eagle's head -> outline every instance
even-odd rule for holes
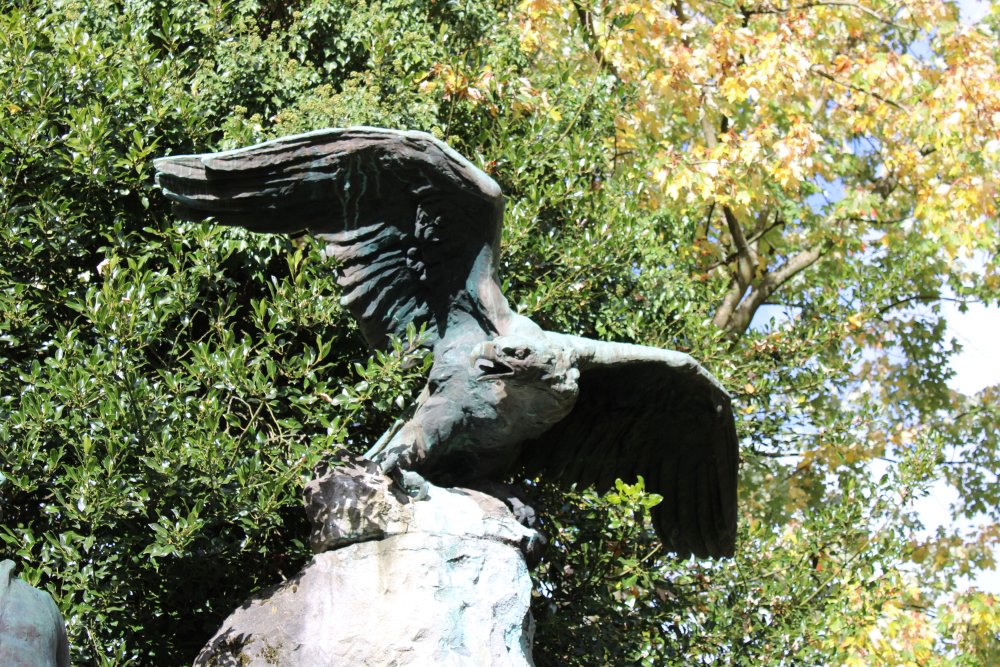
[[[570,413],[577,397],[579,372],[575,366],[575,356],[572,351],[552,343],[544,337],[526,337],[514,335],[503,335],[476,345],[470,353],[471,379],[476,388],[475,393],[486,393],[493,396],[499,418],[518,439],[535,438]]]
[[[420,427],[420,472],[444,480],[463,475],[474,478],[489,476],[507,470],[517,457],[523,444],[542,435],[570,413],[578,395],[579,372],[575,366],[576,356],[572,351],[544,337],[515,334],[474,341],[458,339],[435,351],[436,360],[413,420]]]
[[[553,344],[543,337],[497,336],[492,340],[477,344],[472,350],[469,360],[473,369],[472,376],[477,382],[503,381],[507,386],[514,385],[536,388],[540,392],[551,394],[554,399],[572,401],[577,396],[579,373],[575,366],[575,355],[564,347]]]

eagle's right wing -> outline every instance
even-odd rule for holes
[[[648,491],[663,495],[663,502],[652,510],[653,523],[667,550],[682,556],[721,557],[733,556],[737,524],[737,479],[739,452],[730,397],[714,377],[686,353],[641,346],[599,341],[548,332],[547,336],[578,355],[579,395],[571,413],[523,449],[522,460],[529,473],[541,472],[567,483],[583,487],[594,485],[599,493],[609,490],[618,478],[629,483],[641,474]]]
[[[198,222],[210,216],[220,223],[268,233],[312,233],[329,242],[328,250],[339,263],[338,281],[344,289],[342,300],[356,319],[368,343],[382,347],[390,334],[403,335],[408,323],[426,324],[431,344],[441,337],[457,311],[471,316],[487,333],[495,333],[498,322],[511,314],[493,275],[502,222],[503,201],[498,184],[444,143],[425,133],[359,127],[316,131],[221,153],[165,157],[155,161],[156,182],[174,203],[177,216]]]

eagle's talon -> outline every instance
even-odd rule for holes
[[[407,470],[397,469],[399,473],[399,478],[397,482],[402,488],[406,494],[416,501],[425,500],[429,495],[430,484],[419,474],[415,472]]]
[[[524,502],[518,497],[512,495],[504,498],[516,520],[522,525],[529,528],[533,528],[537,518],[534,508]]]
[[[531,533],[523,538],[520,545],[521,551],[525,555],[526,563],[529,569],[533,569],[540,561],[548,541],[544,535],[532,529]]]

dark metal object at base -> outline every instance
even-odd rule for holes
[[[69,650],[64,621],[56,605],[49,594],[33,587],[13,576],[15,565],[11,560],[0,561],[0,667],[69,667]]]

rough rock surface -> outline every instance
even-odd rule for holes
[[[297,576],[250,599],[232,614],[199,655],[194,665],[278,665],[318,667],[327,665],[412,666],[530,666],[533,623],[529,610],[531,586],[524,555],[539,539],[535,532],[519,524],[501,500],[477,491],[428,486],[419,501],[411,498],[373,468],[361,463],[327,471],[306,488],[306,509],[313,523],[312,544],[317,554]]]

